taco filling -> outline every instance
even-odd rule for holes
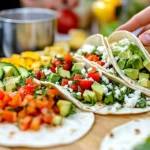
[[[61,99],[59,92],[55,89],[51,87],[47,87],[39,84],[39,83],[34,82],[32,78],[27,78],[26,80],[22,80],[17,86],[17,91],[11,92],[6,92],[1,89],[0,90],[0,122],[7,122],[15,124],[21,129],[19,130],[39,130],[41,125],[43,124],[54,125],[61,125],[62,123],[63,117],[67,117],[68,115],[73,113],[75,112],[74,107],[74,106],[71,102],[67,101]]]
[[[138,82],[139,85],[148,88],[150,88],[150,63],[145,57],[141,49],[136,45],[128,39],[126,37],[118,42],[116,42],[112,43],[111,47],[113,56],[114,56],[117,63],[119,67],[123,74],[127,76],[129,78],[133,80]]]
[[[92,61],[96,63],[104,68],[108,70],[108,72],[112,74],[116,74],[114,69],[111,63],[110,59],[107,54],[106,50],[104,46],[97,46],[87,45],[83,45],[83,47],[78,50],[77,54],[84,56],[84,57],[90,61]]]
[[[139,91],[135,91],[121,84],[111,80],[105,76],[93,66],[91,67],[87,66],[84,62],[77,61],[69,54],[63,58],[54,58],[50,67],[50,69],[43,68],[41,71],[46,73],[46,78],[41,80],[49,81],[56,84],[61,86],[70,92],[71,95],[75,98],[83,103],[88,104],[91,106],[95,105],[98,102],[102,104],[103,105],[113,105],[118,109],[123,107],[134,108],[145,108],[147,105],[146,101],[146,97]]]

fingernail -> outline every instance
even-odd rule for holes
[[[142,42],[145,46],[150,46],[150,30],[140,35],[139,37]]]

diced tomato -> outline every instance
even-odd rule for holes
[[[26,108],[23,108],[18,114],[18,118],[24,118],[26,115]]]
[[[46,78],[46,74],[45,76],[44,72],[41,71],[40,74],[41,72],[41,79],[45,79]]]
[[[69,85],[68,84],[68,79],[62,79],[61,86]]]
[[[93,73],[97,72],[96,71],[96,69],[97,68],[93,67],[92,68],[89,72],[88,70],[88,74]]]
[[[68,63],[68,62],[72,62],[72,57],[74,57],[70,54],[68,54],[64,56],[64,61]]]
[[[49,104],[48,100],[44,100],[36,99],[35,102],[36,107],[39,109],[45,108],[48,107],[48,102]]]
[[[38,117],[34,117],[31,122],[30,125],[30,129],[36,131],[40,129],[41,121],[41,117],[37,116]]]
[[[72,89],[74,90],[72,91],[78,91],[78,85],[72,84],[71,84],[68,86]]]
[[[59,109],[56,105],[53,107],[53,111],[55,114],[59,114],[60,112],[59,113]]]
[[[2,119],[9,122],[15,122],[17,118],[17,113],[12,111],[4,110],[2,113]]]
[[[87,59],[91,61],[97,62],[99,59],[99,57],[98,56],[93,54],[93,55],[88,56]]]
[[[49,94],[51,98],[53,98],[60,93],[59,92],[59,91],[55,89],[48,89],[47,92],[48,96]]]
[[[87,58],[92,54],[88,54],[87,52],[86,57]]]
[[[29,102],[27,108],[26,106],[27,113],[28,115],[32,115],[36,114],[37,110],[36,112],[36,106],[34,101],[30,101],[32,102]]]
[[[96,73],[90,73],[88,74],[88,78],[91,78],[95,81],[99,82],[100,80],[100,76],[99,72],[94,72]]]
[[[73,80],[77,80],[82,79],[82,75],[80,74],[75,74],[75,77],[74,75]]]
[[[79,82],[79,86],[83,89],[91,89],[91,84],[92,86],[93,82],[88,80],[82,80],[80,81]]]
[[[4,108],[5,104],[4,101],[1,100],[0,103],[0,109]]]
[[[55,58],[52,60],[52,66],[55,67],[56,67],[62,64],[62,63],[59,59]]]
[[[53,117],[53,113],[48,113],[43,116],[42,117],[42,118],[44,122],[49,124],[52,123]]]
[[[19,120],[19,124],[18,124],[20,129],[24,131],[25,130],[27,130],[30,126],[31,120],[32,122],[32,117],[31,116],[27,116],[24,118]]]
[[[72,65],[71,63],[64,63],[63,65],[63,69],[66,70],[70,70]]]
[[[54,106],[55,102],[53,98],[50,98],[48,102],[48,105],[47,105],[50,110],[53,106]]]
[[[40,79],[41,77],[41,71],[39,70],[35,70],[36,79]]]
[[[99,61],[97,62],[100,66],[104,66],[105,64],[105,62],[103,61]]]
[[[12,98],[8,103],[8,105],[12,107],[16,107],[20,106],[22,100],[20,95],[17,91],[17,93],[15,93],[15,96],[14,94]]]
[[[3,101],[5,105],[9,103],[12,99],[12,96],[9,94],[11,93],[5,92],[5,97],[4,95]]]
[[[27,93],[25,87],[26,86],[23,86],[18,89],[18,93],[20,94],[22,100],[23,98],[24,100],[24,96],[25,97]]]
[[[55,67],[51,66],[50,69],[53,73],[56,73]]]
[[[4,90],[2,89],[0,89],[0,100],[4,100],[3,99],[5,95]]]

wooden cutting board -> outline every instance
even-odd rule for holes
[[[132,120],[142,119],[145,118],[149,118],[150,120],[150,112],[148,113],[146,113],[134,115],[118,115],[120,116],[112,115],[103,116],[101,115],[95,115],[95,123],[92,128],[90,132],[86,134],[83,138],[69,145],[64,146],[60,146],[51,148],[47,148],[39,149],[37,150],[99,150],[100,143],[101,143],[105,135],[111,131],[111,129],[112,129],[117,126]],[[0,147],[0,150],[34,150],[36,149],[22,148],[8,148]]]

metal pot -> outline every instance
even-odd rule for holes
[[[40,8],[17,8],[19,9],[15,9],[5,10],[0,12],[0,43],[5,56],[7,57],[11,56],[12,53],[20,53],[26,50],[30,50],[34,51],[43,49],[45,46],[52,45],[54,41],[56,28],[55,23],[58,16],[57,12],[56,12],[52,10]]]

